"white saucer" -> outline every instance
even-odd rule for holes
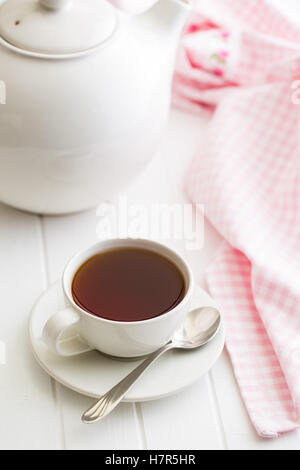
[[[76,357],[60,357],[49,351],[41,339],[42,330],[46,322],[52,314],[66,306],[60,283],[58,281],[42,294],[33,308],[30,319],[30,337],[34,355],[38,362],[45,371],[56,380],[65,386],[75,391],[90,397],[100,397],[132,370],[140,361],[123,361],[103,355],[96,351],[89,352]],[[211,368],[222,352],[225,338],[223,326],[222,325],[217,335],[210,343],[201,348],[191,351],[182,351],[176,350],[170,351],[157,360],[127,395],[124,401],[131,402],[153,400],[174,394],[195,382]],[[204,305],[215,305],[213,299],[203,290],[197,287],[193,301],[193,307]]]

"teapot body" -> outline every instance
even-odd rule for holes
[[[0,42],[0,80],[6,84],[6,103],[0,105],[0,201],[29,212],[52,214],[68,213],[84,210],[110,198],[128,185],[131,181],[147,164],[156,151],[167,120],[170,103],[173,59],[169,58],[162,49],[159,39],[148,29],[140,28],[128,20],[119,29],[118,33],[107,42],[89,53],[67,58],[45,58],[20,53]]]

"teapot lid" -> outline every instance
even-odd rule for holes
[[[113,7],[105,0],[8,0],[0,6],[0,37],[11,45],[28,52],[53,55],[62,55],[78,53],[90,50],[107,40],[115,31],[117,23],[116,13]]]

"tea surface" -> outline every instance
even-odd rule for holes
[[[83,309],[90,313],[100,317],[116,321],[128,322],[146,320],[166,313],[178,304],[183,298],[185,294],[185,283],[182,273],[175,264],[164,257],[149,250],[134,248],[116,248],[96,255],[89,259],[79,268],[74,277],[72,285],[72,293],[74,301]]]

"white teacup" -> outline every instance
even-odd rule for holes
[[[156,350],[167,342],[183,321],[185,314],[189,311],[191,298],[194,286],[193,276],[190,268],[183,258],[175,251],[159,243],[144,239],[118,239],[102,241],[83,251],[74,256],[67,265],[64,272],[62,281],[64,294],[69,306],[65,309],[54,314],[45,325],[43,332],[43,338],[48,347],[53,351],[62,356],[72,356],[95,349],[109,355],[126,358],[144,356]],[[71,288],[73,279],[77,271],[84,262],[93,256],[104,251],[119,247],[131,247],[148,249],[167,258],[177,266],[183,275],[186,287],[185,295],[181,302],[171,310],[159,316],[145,320],[131,322],[113,321],[93,315],[82,309],[73,300]]]

